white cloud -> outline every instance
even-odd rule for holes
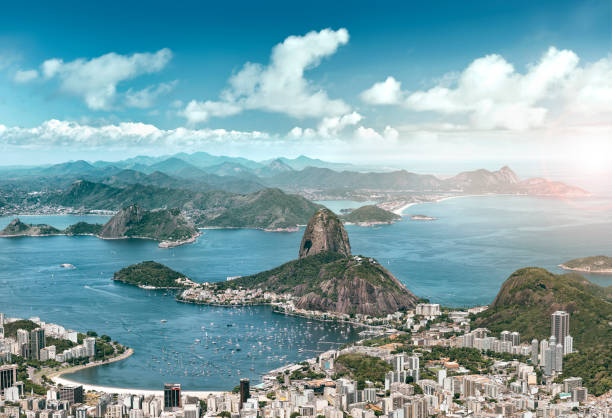
[[[333,55],[337,51],[338,47],[347,43],[349,39],[348,31],[342,28],[336,31],[329,29],[310,32],[303,36],[290,36],[273,48],[268,66],[248,62],[235,74],[229,80],[229,86],[221,95],[221,101],[191,102],[187,107],[205,109],[195,113],[187,110],[183,113],[190,122],[201,122],[212,116],[224,116],[234,114],[244,109],[255,109],[286,114],[298,118],[336,116],[348,113],[351,108],[341,99],[330,99],[324,90],[315,86],[304,77],[305,71],[317,67],[323,58]],[[216,114],[209,109],[222,109],[222,104],[233,106],[230,113],[221,111]]]
[[[363,119],[363,116],[356,112],[352,112],[341,116],[325,117],[319,123],[316,129],[308,128],[304,129],[300,127],[296,126],[289,132],[288,136],[295,139],[300,138],[308,139],[316,137],[323,138],[327,138],[338,137],[346,127],[355,125]]]
[[[81,58],[68,62],[56,58],[47,60],[41,65],[41,71],[45,79],[59,78],[61,90],[67,93],[82,97],[89,108],[97,110],[109,109],[114,102],[117,92],[117,84],[144,74],[148,74],[158,72],[163,69],[172,57],[172,53],[169,49],[165,48],[153,53],[137,53],[130,55],[121,55],[114,53],[109,53],[89,60]]]
[[[141,90],[134,91],[133,89],[129,88],[125,95],[125,104],[130,107],[145,108],[152,107],[156,99],[160,96],[168,93],[173,90],[177,83],[177,80],[167,83],[161,83],[157,85],[149,86]]]
[[[181,127],[174,129],[164,130],[150,124],[129,122],[99,126],[86,125],[68,121],[62,121],[53,119],[43,123],[39,126],[30,128],[0,126],[0,145],[22,147],[38,147],[73,146],[78,148],[99,147],[107,149],[152,146],[186,147],[205,143],[231,141],[250,141],[265,140],[273,137],[267,133],[256,131],[240,131],[220,129],[200,129],[194,130]]]
[[[601,123],[612,114],[612,60],[608,57],[594,63],[580,66],[578,56],[571,50],[560,50],[551,46],[538,62],[529,65],[524,73],[518,72],[513,65],[497,54],[489,55],[475,60],[459,74],[453,73],[452,77],[444,77],[430,89],[411,92],[402,91],[398,81],[391,77],[363,92],[361,96],[364,101],[374,104],[401,104],[409,110],[421,112],[434,112],[447,117],[456,115],[467,119],[466,123],[471,129],[482,130],[502,129],[522,131],[541,128],[551,123],[565,119],[569,115],[573,116],[572,120],[577,123],[596,119]],[[446,123],[457,124],[456,120],[450,119]]]
[[[363,126],[359,126],[354,133],[355,138],[364,142],[368,143],[382,141],[388,141],[393,142],[397,141],[399,135],[398,131],[390,126],[386,126],[382,133],[377,132],[375,129]]]
[[[190,123],[198,123],[207,121],[211,116],[218,117],[224,117],[234,115],[241,112],[241,107],[233,103],[228,102],[208,101],[202,102],[191,100],[182,113]]]
[[[351,125],[355,125],[360,122],[363,118],[363,116],[356,112],[352,112],[352,113],[341,116],[329,117],[323,118],[318,125],[317,130],[319,134],[323,137],[337,136],[344,128]]]
[[[364,91],[360,95],[361,99],[367,103],[377,105],[389,105],[398,104],[401,102],[403,94],[401,90],[401,82],[397,81],[394,77],[390,76],[384,81],[376,83],[370,88]]]
[[[417,91],[407,97],[405,104],[409,109],[420,111],[433,111],[446,114],[465,113],[469,115],[471,125],[477,129],[487,129],[502,128],[514,130],[524,130],[543,126],[548,110],[541,102],[549,98],[555,87],[560,87],[578,64],[578,57],[572,51],[550,48],[538,63],[530,66],[525,75],[515,71],[514,67],[499,55],[489,55],[475,60],[462,73],[455,88],[436,86],[426,91]]]
[[[26,83],[36,79],[40,76],[37,70],[17,70],[13,78],[16,83]]]

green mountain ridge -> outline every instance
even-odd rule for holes
[[[268,229],[287,228],[294,228],[298,225],[306,223],[310,217],[320,206],[300,196],[287,194],[278,189],[265,189],[245,195],[218,191],[209,191],[201,192],[185,189],[162,188],[150,185],[132,184],[125,187],[118,187],[83,180],[76,182],[67,190],[50,194],[44,200],[44,204],[70,207],[80,211],[99,210],[117,210],[135,204],[147,210],[166,208],[170,201],[173,206],[188,213],[198,227],[223,227]]]
[[[600,287],[590,282],[580,275],[573,273],[557,275],[540,268],[529,267],[521,269],[512,274],[502,285],[498,294],[489,309],[475,316],[472,327],[485,327],[496,333],[507,330],[520,332],[522,341],[530,341],[534,338],[540,340],[550,337],[551,327],[551,314],[557,310],[564,310],[570,313],[570,333],[574,339],[574,347],[578,352],[567,356],[564,366],[563,376],[581,376],[592,393],[603,393],[612,388],[612,287]]]
[[[354,223],[358,224],[361,223],[391,223],[401,219],[401,216],[381,208],[375,205],[367,205],[358,208],[345,215],[340,217],[343,222]]]

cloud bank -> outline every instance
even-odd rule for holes
[[[311,117],[315,118],[339,116],[350,112],[350,106],[340,99],[331,99],[324,90],[315,86],[303,76],[307,70],[317,67],[324,58],[333,55],[341,45],[345,45],[349,39],[348,31],[343,28],[336,31],[329,29],[310,32],[303,36],[290,36],[273,48],[268,65],[247,62],[239,71],[230,78],[228,88],[221,93],[221,101],[191,101],[182,113],[190,123],[206,122],[212,116],[221,117],[234,115],[246,109],[255,109],[285,114],[298,118]]]
[[[433,112],[446,117],[457,115],[466,117],[468,126],[472,129],[483,130],[503,129],[521,131],[541,128],[550,123],[556,123],[561,115],[575,121],[579,115],[592,119],[597,114],[600,122],[612,115],[612,59],[605,58],[597,62],[580,66],[578,56],[571,50],[559,50],[551,46],[538,62],[528,66],[526,72],[520,73],[500,55],[494,54],[476,59],[461,72],[453,86],[440,83],[427,90],[403,91],[400,83],[391,76],[362,92],[360,97],[366,103],[376,105],[400,105],[410,111],[423,112]]]
[[[58,58],[54,58],[44,61],[40,67],[40,72],[36,70],[17,71],[14,78],[16,82],[24,83],[39,79],[43,81],[58,80],[61,92],[82,98],[91,110],[107,110],[111,108],[117,95],[117,85],[122,82],[142,75],[160,72],[172,58],[172,53],[169,49],[165,48],[153,53],[137,53],[130,55],[121,55],[112,52],[92,59],[81,58],[68,62]],[[146,92],[141,92],[140,97],[135,97],[132,91],[128,96],[128,103],[147,104],[147,99],[151,98],[153,90]]]

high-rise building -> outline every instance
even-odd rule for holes
[[[405,355],[403,354],[396,354],[392,359],[392,363],[395,371],[400,371],[404,370],[405,362]]]
[[[555,354],[555,367],[554,367],[557,372],[561,372],[563,368],[563,345],[559,343],[559,344],[556,345]]]
[[[181,408],[181,384],[164,384],[164,410],[171,410],[174,408]]]
[[[577,387],[572,390],[572,401],[576,402],[580,402],[582,403],[586,402],[588,393],[587,389],[583,387]]]
[[[17,379],[17,365],[10,365],[0,366],[0,393],[2,393],[5,389],[13,386]]]
[[[548,347],[548,342],[546,339],[542,339],[540,342],[540,351],[539,349],[540,357],[540,363],[542,368],[545,368],[546,360],[545,355],[545,351]]]
[[[564,311],[555,311],[551,316],[551,335],[555,336],[557,343],[564,344],[565,338],[569,333],[569,314]]]
[[[519,346],[520,344],[520,333],[515,331],[510,334],[510,341],[511,341],[513,346]]]
[[[29,345],[29,351],[31,359],[40,360],[40,350],[45,347],[45,334],[44,329],[40,328],[36,328],[30,332]]]
[[[574,388],[581,387],[582,385],[582,378],[578,377],[571,377],[563,380],[563,391],[567,393],[571,393]]]
[[[5,322],[5,318],[4,313],[0,313],[0,327],[3,326],[4,326]]]
[[[240,407],[241,409],[243,405],[250,397],[250,382],[248,378],[244,378],[240,379]]]
[[[533,339],[531,343],[531,360],[533,365],[536,366],[538,363],[538,350],[539,346],[538,341],[537,339]]]
[[[86,349],[86,355],[87,357],[91,357],[95,356],[96,352],[95,349],[95,338],[91,337],[89,337],[84,339],[84,345]]]
[[[569,354],[573,352],[573,338],[570,336],[572,335],[567,335],[564,340],[564,345],[563,343],[564,350],[564,354]]]
[[[68,401],[72,404],[77,403],[83,403],[83,386],[79,385],[80,386],[64,386],[60,388],[60,400]]]
[[[547,376],[551,376],[555,367],[555,356],[554,351],[556,350],[552,347],[557,347],[555,346],[550,346],[545,349],[544,354],[544,359],[543,363],[544,373]]]
[[[506,341],[511,341],[511,335],[510,331],[505,330],[500,333],[500,340],[505,342]]]

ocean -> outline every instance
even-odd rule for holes
[[[355,339],[360,330],[352,327],[275,314],[269,307],[227,308],[199,306],[177,303],[170,292],[146,290],[110,281],[112,274],[124,266],[146,260],[156,260],[184,273],[195,281],[216,281],[266,270],[297,257],[302,232],[265,232],[257,230],[238,229],[234,230],[206,230],[195,244],[160,250],[155,242],[147,240],[101,240],[94,237],[28,237],[0,239],[0,311],[11,317],[35,317],[81,331],[95,330],[133,348],[136,353],[126,360],[101,367],[83,370],[66,377],[89,384],[159,390],[165,382],[182,383],[185,390],[227,390],[236,386],[242,376],[257,382],[261,374],[290,362],[302,360]],[[572,258],[599,254],[612,255],[612,200],[592,198],[574,201],[516,196],[484,196],[459,198],[412,206],[405,211],[406,216],[395,224],[372,227],[346,226],[354,253],[375,257],[416,295],[447,306],[470,306],[490,303],[504,280],[516,269],[528,266],[538,266],[561,273],[557,265]],[[29,216],[20,218],[27,223],[46,223],[61,228],[81,220],[104,223],[108,218],[100,216]],[[588,275],[589,280],[602,285],[612,285],[612,276]],[[332,210],[358,206],[356,202],[328,202]],[[434,221],[412,221],[410,214],[422,214],[438,218]],[[0,228],[4,227],[13,217],[0,218]],[[72,263],[76,269],[61,269],[61,263]]]

